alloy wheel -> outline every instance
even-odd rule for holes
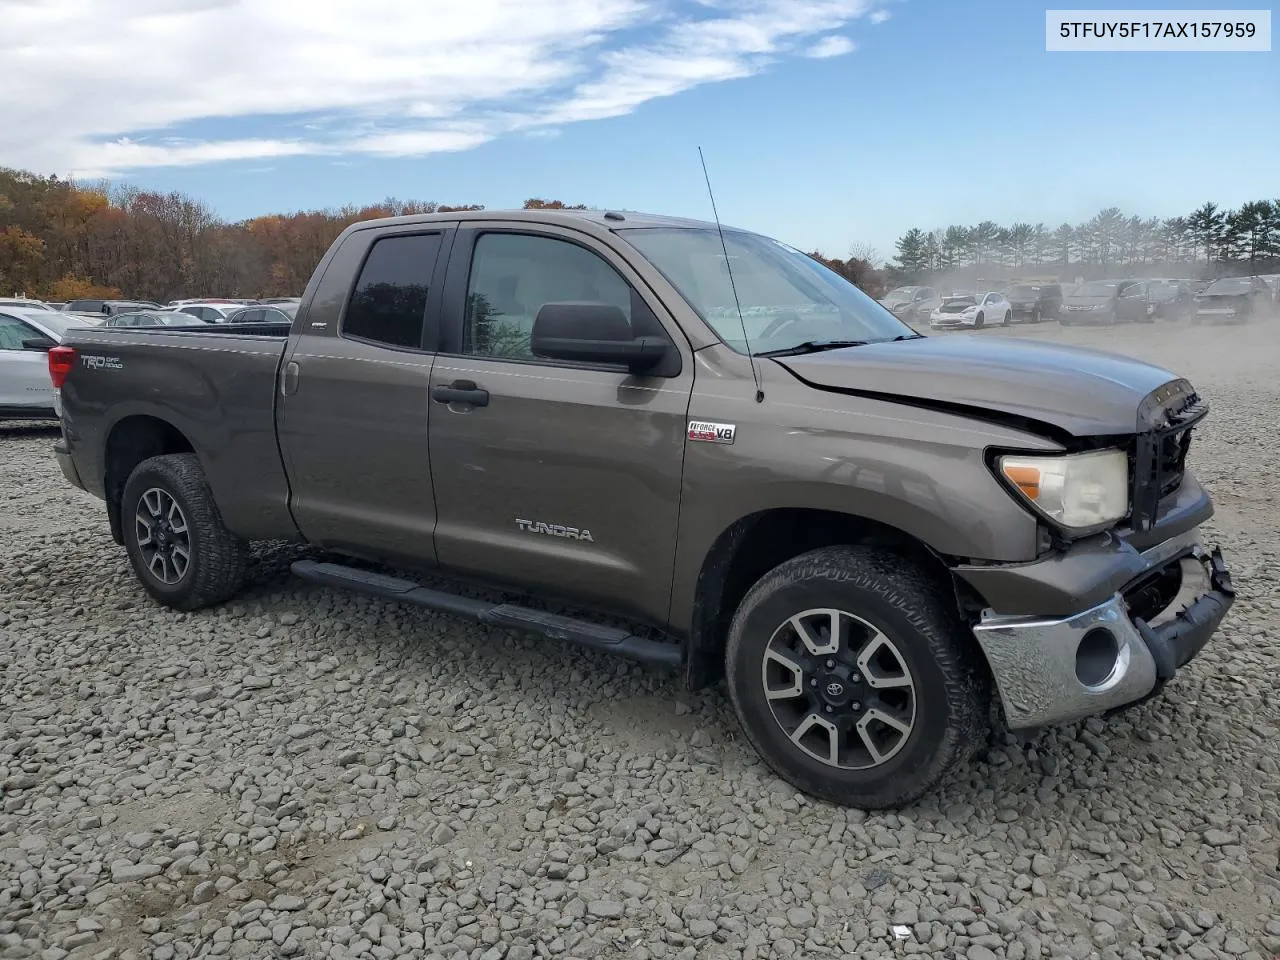
[[[808,609],[787,619],[773,634],[764,653],[761,675],[765,696],[774,720],[797,748],[825,765],[847,770],[865,770],[887,763],[905,746],[914,728],[917,710],[916,683],[903,653],[884,633],[858,616],[835,608]]]
[[[165,490],[154,487],[147,489],[139,499],[135,515],[135,530],[139,549],[147,569],[160,583],[171,586],[181,582],[191,567],[191,540],[186,518],[176,500]]]

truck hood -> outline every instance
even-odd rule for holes
[[[1046,434],[1086,437],[1132,434],[1138,429],[1140,404],[1156,389],[1180,378],[1165,369],[1120,355],[1079,347],[1061,346],[1003,337],[954,336],[920,338],[775,359],[791,373],[815,389],[890,400],[1006,421],[1022,421]]]

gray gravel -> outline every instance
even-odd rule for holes
[[[687,697],[660,671],[407,608],[307,586],[288,577],[293,548],[259,549],[250,590],[233,605],[188,616],[160,609],[145,598],[108,534],[101,504],[64,483],[49,454],[51,431],[0,425],[0,958],[411,957],[528,960],[538,957],[853,957],[925,955],[979,960],[1041,958],[1236,957],[1264,960],[1280,953],[1280,696],[1276,692],[1280,647],[1274,428],[1280,423],[1280,326],[1211,330],[1180,325],[1063,331],[1053,324],[1014,332],[1038,339],[1110,345],[1188,373],[1216,406],[1192,457],[1220,504],[1213,531],[1225,541],[1242,595],[1218,640],[1159,698],[1126,715],[1045,733],[1026,746],[996,735],[982,757],[939,793],[902,813],[870,816],[806,800],[771,777],[742,740],[720,691]]]

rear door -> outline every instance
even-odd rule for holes
[[[47,336],[40,331],[17,317],[0,313],[0,416],[6,407],[18,412],[37,409],[53,409],[53,390],[48,371],[47,352],[23,348],[23,341]]]
[[[684,335],[623,256],[597,238],[572,229],[524,223],[490,223],[460,227],[450,258],[440,356],[432,373],[432,388],[472,389],[478,403],[433,402],[429,426],[432,475],[439,514],[435,542],[441,565],[497,582],[510,583],[657,622],[665,622],[669,609],[688,409],[693,382],[693,357]],[[680,369],[671,376],[636,376],[619,367],[554,361],[532,356],[529,335],[541,305],[561,301],[605,302],[622,308],[636,334],[665,336],[680,353]]]
[[[444,250],[452,236],[453,223],[430,222],[352,231],[330,259],[308,305],[300,314],[282,369],[279,435],[291,487],[291,508],[299,529],[311,542],[340,551],[390,561],[434,564],[435,503],[427,441],[428,419],[434,412],[427,396],[436,335]]]

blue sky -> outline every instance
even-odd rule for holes
[[[475,0],[365,0],[355,15],[335,4],[258,0],[252,23],[232,0],[173,0],[121,0],[109,28],[123,35],[110,60],[144,65],[125,79],[95,55],[90,69],[75,68],[79,29],[87,46],[101,36],[69,0],[47,0],[38,12],[0,0],[0,18],[17,25],[19,55],[43,56],[29,90],[0,88],[1,162],[52,172],[101,175],[202,198],[226,219],[398,197],[509,208],[532,196],[698,217],[711,215],[696,151],[705,152],[723,220],[842,257],[858,241],[889,255],[903,230],[982,220],[1077,221],[1110,204],[1144,216],[1179,215],[1209,198],[1225,206],[1280,194],[1280,126],[1273,117],[1280,76],[1277,53],[1046,53],[1045,6],[1017,0]],[[1203,1],[1146,5],[1189,9],[1224,7]],[[56,28],[58,58],[39,47]]]

